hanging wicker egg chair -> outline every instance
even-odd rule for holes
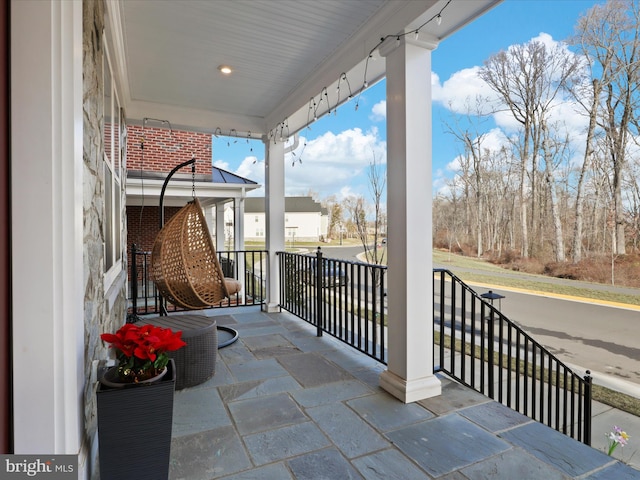
[[[151,258],[152,267],[151,271],[153,279],[162,297],[174,305],[188,309],[203,309],[217,304],[230,295],[224,277],[198,198],[185,205],[167,222],[157,235],[153,246]]]

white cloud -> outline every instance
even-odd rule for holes
[[[300,195],[305,194],[310,190],[318,192],[321,198],[339,192],[343,193],[345,187],[356,190],[360,194],[366,194],[366,186],[368,181],[366,170],[375,159],[378,164],[382,165],[386,163],[386,143],[379,138],[378,131],[375,127],[366,133],[358,128],[346,130],[337,134],[329,131],[314,139],[300,138],[300,145],[295,151],[296,155],[286,155],[285,174],[286,191],[287,195]]]
[[[225,161],[221,160],[214,160],[213,163],[214,166],[221,169],[229,171],[231,171],[229,163]]]
[[[488,111],[489,102],[493,101],[497,98],[497,94],[477,75],[481,67],[475,66],[473,67],[464,69],[454,73],[448,80],[441,84],[437,74],[432,74],[432,96],[434,103],[439,103],[454,113],[465,114],[473,112],[477,108]],[[482,102],[476,102],[476,99],[482,99]]]
[[[476,113],[489,113],[493,103],[498,100],[498,95],[479,77],[480,65],[456,71],[447,79],[442,82],[437,73],[433,72],[431,77],[433,101],[456,115],[465,115]],[[560,94],[554,101],[550,113],[549,124],[553,126],[556,135],[561,136],[567,135],[571,140],[576,156],[581,156],[584,145],[584,138],[587,119],[577,103],[565,94]],[[491,114],[492,122],[486,127],[490,128],[484,141],[484,146],[494,151],[507,144],[507,137],[520,130],[522,126],[507,109]],[[549,49],[559,49],[564,55],[574,55],[566,43],[556,41],[549,34],[541,33],[529,41],[541,42]],[[450,160],[445,169],[450,174],[459,170],[459,157]],[[447,174],[443,171],[441,177],[434,176],[434,193],[443,188],[442,178]]]
[[[372,121],[376,122],[380,122],[386,120],[386,100],[382,100],[374,105],[372,109],[372,113],[369,117]]]
[[[264,160],[258,162],[257,156],[246,156],[238,168],[235,172],[236,174],[248,179],[255,181],[259,183],[264,183]]]
[[[383,167],[386,163],[386,143],[379,136],[378,130],[375,126],[365,133],[359,128],[350,129],[336,134],[330,131],[310,140],[301,135],[298,147],[291,153],[285,154],[285,195],[306,195],[309,191],[318,192],[320,199],[334,194],[341,198],[352,195],[369,195],[367,169],[374,160]],[[261,184],[263,187],[252,192],[251,196],[264,195],[265,170],[265,161],[254,156],[247,156],[235,170],[230,169],[227,161],[215,160],[214,165]]]
[[[338,200],[341,200],[345,199],[349,197],[357,196],[352,190],[350,186],[344,186],[344,187],[340,189],[339,193],[337,194]]]
[[[553,39],[551,35],[544,32],[540,32],[538,36],[531,39],[530,41],[531,43],[535,42],[544,44],[547,49],[552,49],[560,47],[566,49],[567,45],[563,42],[559,42]]]
[[[432,187],[433,195],[439,195],[448,196],[450,191],[449,179],[443,170],[439,169],[433,172]]]
[[[265,167],[264,159],[260,160],[255,156],[248,156],[243,159],[238,167],[234,170],[227,161],[219,160],[215,160],[212,164],[216,167],[229,171],[247,179],[251,180],[261,185],[260,189],[255,189],[248,193],[249,196],[265,196],[264,185],[265,177],[264,170],[265,172],[264,165]]]

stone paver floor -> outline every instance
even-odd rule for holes
[[[378,387],[378,377],[384,366],[327,335],[317,338],[313,327],[287,313],[267,314],[256,309],[236,308],[213,311],[219,325],[229,325],[239,331],[239,340],[219,351],[215,376],[201,385],[176,392],[170,474],[171,479],[206,480],[222,478],[229,480],[350,479],[410,480],[435,478],[448,480],[481,479],[639,479],[640,472],[605,455],[602,451],[586,446],[443,377],[443,392],[439,397],[405,405]]]

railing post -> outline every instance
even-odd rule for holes
[[[584,405],[584,436],[583,443],[590,446],[591,444],[591,435],[592,413],[592,378],[589,370],[587,370],[584,379],[585,383],[584,398],[583,397]]]
[[[323,271],[321,247],[318,245],[316,255],[316,269],[315,273],[316,277],[315,282],[316,304],[317,337],[322,337],[323,333],[322,331],[323,323],[323,312],[322,289]]]
[[[488,323],[487,327],[488,337],[488,396],[493,399],[494,399],[494,331],[494,313],[493,309],[490,309],[490,314],[487,319]]]
[[[445,368],[445,318],[444,312],[445,300],[445,275],[442,270],[440,273],[440,302],[439,321],[440,325],[439,336],[439,361],[440,365],[439,366],[440,370],[447,371]],[[454,283],[454,279],[452,278],[450,283]]]
[[[136,244],[132,244],[131,251],[131,285],[132,307],[132,313],[127,316],[127,323],[134,323],[138,320],[137,313],[138,282],[137,259],[137,248]]]
[[[288,273],[286,269],[286,260],[284,252],[276,252],[276,257],[278,261],[280,275],[279,276],[280,287],[279,298],[279,305],[286,305],[287,300],[286,295],[286,290],[285,286],[288,279]]]

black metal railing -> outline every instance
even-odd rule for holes
[[[385,364],[387,360],[386,339],[386,266],[325,258],[319,246],[314,254],[299,254],[284,252],[278,252],[280,272],[280,307],[317,327],[318,337],[326,332],[373,358]]]
[[[583,377],[573,371],[485,299],[447,269],[434,269],[433,309],[435,372],[442,372],[459,382],[531,418],[586,444],[591,445],[592,381],[589,372]],[[278,252],[280,279],[280,307],[316,327],[318,337],[326,332],[383,364],[387,364],[387,349],[386,266],[325,258],[319,246],[316,252],[309,254]],[[240,279],[240,273],[244,271],[244,289],[222,306],[264,304],[266,294],[267,251],[224,251],[217,254],[225,277]],[[132,249],[131,267],[130,288],[130,311],[140,314],[159,312],[154,283],[149,279],[150,253]]]
[[[263,250],[244,250],[240,251],[221,251],[216,253],[225,277],[241,281],[242,289],[237,293],[219,303],[211,308],[257,305],[264,303],[266,295],[267,252]],[[154,283],[151,278],[151,252],[138,250],[136,245],[132,245],[130,260],[129,293],[129,316],[160,312],[160,299]],[[185,310],[170,304],[165,308],[169,311],[176,311]]]
[[[592,383],[588,370],[583,378],[574,372],[492,305],[452,273],[444,269],[434,269],[434,337],[437,345],[435,363],[440,365],[435,370],[445,373],[459,382],[533,419],[587,444],[591,445],[591,417]]]

